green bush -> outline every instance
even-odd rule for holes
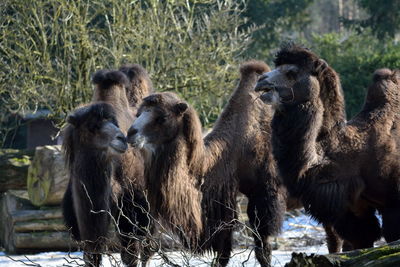
[[[241,16],[241,8],[236,0],[205,0],[177,1],[89,0],[76,1],[64,0],[37,0],[33,1],[17,0],[7,0],[0,4],[0,103],[0,113],[3,117],[1,123],[0,140],[4,140],[5,132],[5,114],[30,112],[42,108],[49,109],[54,117],[63,119],[68,112],[80,104],[90,101],[92,94],[90,80],[91,76],[96,70],[104,68],[117,68],[124,63],[141,63],[149,72],[157,91],[173,90],[193,104],[198,111],[205,125],[209,125],[215,120],[232,88],[233,80],[237,78],[237,69],[238,59],[249,43],[249,33],[238,29],[244,22]]]
[[[355,34],[351,34],[348,36],[343,36],[336,34],[328,34],[321,36],[314,36],[310,46],[317,53],[331,65],[340,75],[343,89],[345,94],[347,117],[350,118],[360,111],[364,102],[364,98],[373,73],[376,69],[385,67],[393,69],[400,68],[400,44],[396,44],[392,41],[388,40],[377,40],[368,30],[363,33],[359,35]]]

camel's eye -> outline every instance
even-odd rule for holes
[[[298,74],[299,70],[297,66],[293,65],[286,67],[286,69],[285,74],[289,80],[290,79],[295,80]]]
[[[160,115],[162,116],[158,116],[156,119],[156,123],[161,124],[163,124],[166,120],[167,116],[165,115]]]
[[[286,72],[286,76],[290,79],[296,79],[297,73],[297,71],[293,69],[291,69]]]

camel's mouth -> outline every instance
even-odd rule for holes
[[[254,90],[257,92],[268,92],[275,89],[275,85],[267,80],[266,78],[262,79],[261,79],[258,81]]]
[[[280,98],[278,92],[275,90],[270,90],[266,92],[265,92],[260,95],[260,99],[266,104],[274,105],[275,104],[279,104],[280,102]]]
[[[123,139],[117,138],[119,139],[112,140],[110,144],[110,146],[115,152],[123,154],[128,148],[128,146],[126,142],[126,139],[121,140]]]
[[[141,149],[145,146],[146,142],[146,138],[144,136],[136,134],[132,135],[129,135],[128,133],[128,138],[127,140],[129,144],[133,147],[140,149]]]

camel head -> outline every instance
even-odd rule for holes
[[[369,87],[367,92],[366,103],[366,107],[370,109],[378,105],[390,102],[393,104],[394,101],[397,101],[399,93],[400,85],[400,70],[392,70],[385,68],[379,69],[374,72],[373,77],[373,83]]]
[[[114,110],[110,104],[99,102],[97,103],[79,108],[69,115],[67,119],[68,124],[65,135],[64,142],[64,147],[66,146],[67,151],[75,148],[76,149],[94,149],[111,154],[120,154],[125,152],[128,148],[125,136],[118,126]]]
[[[179,99],[175,94],[168,92],[153,94],[143,99],[142,103],[138,110],[137,117],[128,132],[128,142],[133,145],[139,148],[143,148],[152,150],[156,147],[172,141],[182,132],[184,115],[190,109],[188,104]]]
[[[265,73],[260,77],[256,86],[255,90],[263,92],[261,98],[265,103],[272,104],[277,106],[291,104],[301,104],[320,96],[320,83],[319,76],[321,72],[328,67],[327,63],[308,50],[294,45],[282,48],[278,53],[275,60],[276,68],[269,72]]]

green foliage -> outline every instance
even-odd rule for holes
[[[257,27],[252,36],[254,40],[250,50],[250,54],[264,57],[270,55],[271,48],[275,48],[281,43],[283,38],[291,38],[293,34],[300,32],[311,20],[309,16],[309,10],[307,9],[315,0],[249,0],[244,15],[249,18],[249,23],[255,24]]]
[[[314,36],[311,47],[316,52],[332,66],[340,75],[343,89],[345,94],[346,102],[346,109],[348,118],[352,117],[361,110],[368,85],[371,83],[372,74],[376,69],[385,67],[393,69],[400,68],[400,44],[396,44],[392,42],[385,43],[373,37],[369,31],[365,31],[364,34],[358,35],[354,34],[344,37],[337,34],[328,34],[321,36]]]
[[[80,104],[90,101],[92,93],[90,79],[94,71],[104,68],[117,68],[124,63],[138,63],[143,65],[150,73],[157,91],[173,90],[192,103],[200,113],[203,123],[210,124],[216,119],[232,87],[232,82],[237,76],[237,60],[241,52],[245,50],[249,40],[249,34],[238,29],[243,23],[239,4],[233,0],[147,1],[117,0],[84,0],[80,1],[58,0],[37,0],[33,1],[17,0],[7,0],[0,5],[0,114],[21,113],[28,112],[41,108],[49,109],[55,117],[62,118],[71,110]],[[0,139],[3,140],[5,132],[2,124]]]
[[[369,15],[368,19],[360,20],[344,20],[346,26],[350,27],[354,27],[361,32],[365,28],[370,28],[373,34],[379,38],[389,37],[394,38],[396,34],[400,31],[400,0],[387,0],[383,1],[369,0],[357,0],[358,5],[366,11]]]

